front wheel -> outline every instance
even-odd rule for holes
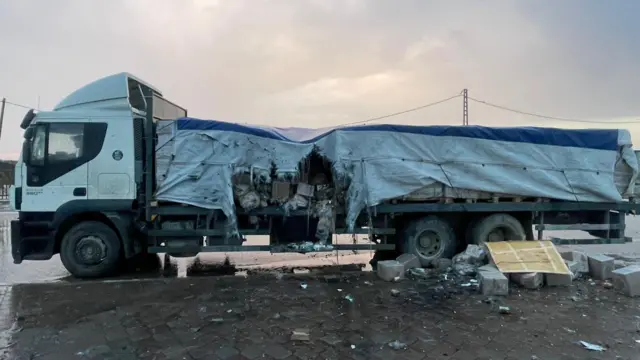
[[[66,269],[74,276],[80,278],[95,278],[108,276],[114,274],[117,270],[122,258],[121,243],[117,234],[108,226],[102,222],[92,221],[86,221],[78,224],[72,227],[64,236],[61,243],[60,254],[62,262]]]

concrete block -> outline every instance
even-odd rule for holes
[[[566,260],[576,262],[577,264],[575,268],[576,272],[583,273],[589,273],[589,264],[587,255],[581,252],[575,251],[564,251],[559,254]]]
[[[572,274],[552,274],[548,273],[550,274],[545,274],[545,283],[546,285],[551,287],[558,286],[569,286],[572,284],[573,276]]]
[[[575,279],[580,276],[581,272],[580,273],[581,265],[581,264],[575,261],[571,261],[565,260],[565,262],[568,268],[572,275],[572,279]]]
[[[405,272],[410,269],[422,267],[419,259],[414,254],[404,253],[397,257],[396,261],[397,261],[401,264],[402,264]]]
[[[377,264],[377,273],[379,277],[383,280],[388,281],[394,281],[395,278],[404,278],[405,271],[403,264],[402,264],[396,260],[388,260],[384,261],[379,261]]]
[[[544,275],[541,273],[514,273],[510,274],[511,281],[512,281],[527,289],[537,289],[543,286],[544,282]]]
[[[479,271],[478,274],[480,290],[483,295],[488,296],[504,296],[508,295],[509,291],[509,280],[504,274],[499,271],[488,271]]]
[[[614,288],[618,291],[628,296],[633,297],[640,297],[640,265],[633,265],[623,268],[619,269],[612,272],[612,280]]]
[[[611,257],[604,255],[592,255],[588,257],[589,272],[591,277],[598,280],[605,280],[610,279],[614,270],[614,263],[615,259]]]

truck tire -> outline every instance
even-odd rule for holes
[[[95,278],[108,276],[114,274],[121,265],[122,255],[122,246],[118,235],[107,225],[101,222],[95,221],[86,221],[73,226],[64,236],[61,243],[60,254],[62,262],[66,269],[74,276],[80,278]]]
[[[428,216],[423,218],[411,221],[405,229],[402,236],[401,249],[403,253],[410,253],[416,255],[423,267],[430,266],[437,260],[441,258],[450,258],[456,253],[457,243],[455,232],[449,223],[443,219],[437,216]]]
[[[526,240],[526,233],[520,221],[516,218],[507,214],[492,214],[482,219],[476,223],[472,230],[472,242],[477,245],[482,245],[487,242],[495,241]]]

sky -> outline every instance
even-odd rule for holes
[[[53,108],[65,95],[96,79],[126,70],[159,88],[165,97],[187,108],[193,117],[274,126],[323,127],[365,120],[431,103],[460,93],[465,87],[472,98],[520,110],[558,117],[604,122],[600,123],[573,123],[527,116],[469,102],[469,122],[473,125],[498,126],[543,126],[581,128],[628,128],[636,144],[640,144],[640,3],[636,0],[599,1],[587,0],[541,1],[476,0],[444,1],[416,0],[22,0],[0,0],[0,98],[45,110]],[[456,98],[442,104],[376,122],[421,125],[457,125],[462,123],[462,98]],[[17,158],[22,140],[19,124],[26,110],[9,104],[6,111],[0,142],[0,158]],[[612,124],[616,121],[635,121],[639,124]]]

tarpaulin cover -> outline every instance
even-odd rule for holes
[[[401,197],[437,182],[454,188],[574,201],[595,202],[623,202],[623,196],[614,184],[614,169],[617,161],[625,161],[633,172],[627,190],[631,194],[638,172],[638,161],[631,147],[631,138],[628,130],[573,130],[527,127],[499,128],[475,126],[432,126],[374,125],[319,129],[277,128],[243,125],[218,121],[183,118],[170,123],[171,135],[159,144],[167,155],[162,166],[163,177],[156,193],[157,200],[173,201],[211,209],[220,209],[229,216],[235,215],[231,178],[236,172],[269,173],[274,166],[278,174],[298,172],[298,164],[315,149],[332,163],[334,175],[349,184],[347,195],[347,219],[351,226],[364,207],[376,205],[386,200]]]

